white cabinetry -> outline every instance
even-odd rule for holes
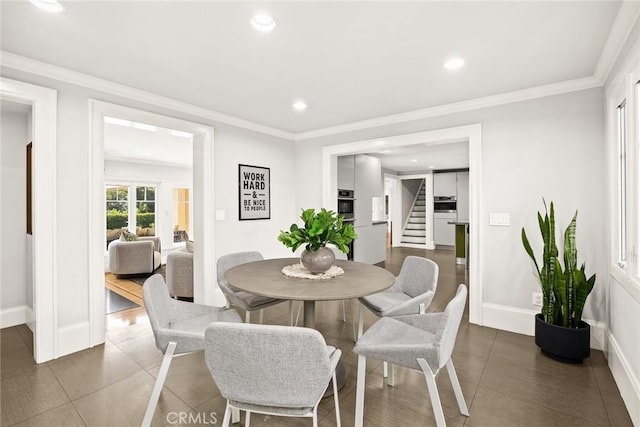
[[[434,173],[434,197],[445,196],[455,196],[457,190],[456,185],[456,172],[448,172],[444,173]]]
[[[387,228],[386,223],[376,223],[378,224],[355,228],[358,237],[354,242],[354,261],[366,263],[370,264],[374,264],[385,261],[386,257],[386,234]]]
[[[364,226],[372,224],[372,197],[383,197],[382,172],[381,161],[377,158],[366,155],[355,155],[355,192],[354,215],[357,226]]]
[[[469,172],[457,172],[457,220],[462,221],[469,221]]]
[[[353,154],[348,156],[339,156],[337,160],[338,172],[338,189],[351,190],[355,190],[355,157]]]
[[[454,246],[455,242],[455,226],[451,224],[447,222],[456,221],[456,213],[434,213],[434,244],[439,245]]]

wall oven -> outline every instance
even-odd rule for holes
[[[456,196],[435,196],[434,199],[434,213],[456,213],[457,207]]]
[[[354,220],[354,202],[355,200],[354,195],[354,191],[350,190],[338,190],[338,194],[337,203],[338,214],[344,215],[346,220]]]

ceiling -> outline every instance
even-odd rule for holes
[[[469,144],[466,142],[449,142],[435,145],[431,144],[419,144],[388,149],[377,152],[368,153],[369,155],[380,158],[383,168],[389,170],[404,174],[436,170],[465,168],[469,168]]]
[[[47,14],[22,0],[1,2],[1,47],[4,51],[87,74],[294,134],[534,87],[593,76],[621,3],[616,1],[410,2],[289,2],[140,1],[112,2],[62,1],[67,11],[58,15]],[[255,31],[248,21],[257,12],[269,13],[278,21],[275,31],[266,34]],[[454,55],[466,60],[465,67],[454,72],[443,69],[443,63]],[[305,112],[293,112],[291,104],[301,98],[309,105]]]
[[[104,159],[109,160],[124,161],[128,162],[158,164],[171,166],[191,168],[193,163],[193,136],[173,131],[169,129],[110,118],[106,118],[104,126]]]
[[[26,115],[26,114],[30,113],[32,108],[30,104],[20,103],[3,99],[0,99],[0,110],[3,112],[22,114]]]

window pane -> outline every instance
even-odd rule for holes
[[[128,196],[128,186],[120,185],[106,185],[105,188],[106,210],[106,237],[107,245],[112,241],[118,239],[120,236],[122,229],[128,227],[128,204],[127,200]]]
[[[623,265],[626,261],[626,242],[627,220],[626,209],[627,211],[626,184],[626,154],[627,150],[626,141],[626,102],[623,102],[617,109],[618,156],[619,158],[618,168],[619,174],[618,179],[619,201],[618,205],[619,213],[618,224],[619,222],[618,233],[618,240],[619,244],[618,251],[618,262]]]
[[[173,224],[174,242],[180,242],[188,239],[188,235],[190,231],[190,224],[189,220],[190,216],[189,195],[190,190],[187,188],[173,188]]]
[[[150,187],[138,186],[136,189],[136,233],[140,236],[155,236],[155,203],[153,200],[153,196],[155,193],[155,187]],[[151,195],[152,199],[149,199],[149,195]]]

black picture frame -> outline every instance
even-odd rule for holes
[[[239,220],[259,220],[270,219],[270,168],[252,165],[238,164],[238,184],[239,206]]]

